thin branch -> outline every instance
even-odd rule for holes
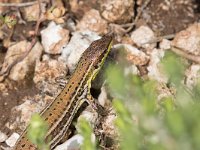
[[[156,38],[142,44],[150,44],[159,42],[163,40],[164,39],[173,39],[175,36],[175,34],[168,34],[170,35],[159,36],[161,37],[156,37]]]
[[[0,2],[0,7],[24,7],[33,5],[38,3],[38,1],[34,1],[32,2],[17,3],[4,3]]]
[[[171,50],[175,53],[183,57],[196,63],[200,64],[200,57],[199,55],[195,55],[188,53],[184,50],[180,48],[173,46],[171,46],[170,50]],[[163,36],[159,37],[156,37],[158,38],[151,40],[153,41],[149,41],[147,42],[142,44],[150,44],[159,42],[164,39],[173,39],[175,35],[176,34],[170,34],[168,35]]]
[[[200,64],[200,56],[198,55],[196,55],[190,54],[179,48],[175,47],[171,47],[171,50],[177,54],[183,57],[196,63]]]
[[[30,46],[26,49],[28,50],[24,53],[25,54],[15,60],[12,64],[10,64],[4,72],[0,71],[0,77],[3,77],[1,78],[0,78],[0,82],[2,82],[5,78],[6,77],[8,76],[10,72],[13,67],[14,66],[18,63],[24,60],[32,49],[36,43],[37,41],[37,36],[39,28],[40,23],[43,21],[42,13],[41,8],[41,0],[37,0],[37,2],[39,6],[39,19],[37,21],[35,28],[35,34],[32,40]]]
[[[139,10],[138,9],[138,14],[137,15],[133,21],[133,22],[125,24],[120,24],[122,25],[112,23],[110,24],[112,28],[113,25],[113,27],[117,27],[119,29],[124,33],[126,33],[130,32],[138,21],[143,11],[148,5],[149,3],[150,5],[151,0],[146,0]],[[128,29],[125,29],[126,28]]]
[[[151,0],[146,0],[139,10],[138,9],[138,13],[136,17],[132,23],[128,24],[129,28],[127,29],[126,30],[127,33],[130,32],[135,25],[138,21],[144,9],[150,4]]]
[[[36,24],[35,31],[35,35],[37,35],[39,30],[39,26],[40,24],[43,20],[42,13],[41,0],[37,0],[39,7],[39,18]],[[35,38],[36,38],[36,37],[35,36]]]
[[[21,61],[27,56],[34,45],[35,45],[36,41],[35,39],[33,40],[32,41],[30,45],[27,49],[29,50],[25,52],[24,55],[23,55],[18,58],[12,63],[10,64],[4,72],[0,72],[0,76],[4,76],[4,78],[9,75],[10,72],[13,67],[14,66]]]

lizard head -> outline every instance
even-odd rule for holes
[[[105,35],[100,39],[92,42],[90,46],[84,53],[86,53],[86,55],[85,55],[88,59],[88,60],[92,61],[89,63],[93,63],[93,66],[98,68],[100,66],[104,63],[105,59],[107,56],[111,48],[112,42],[112,36],[113,38],[112,34],[107,34]]]

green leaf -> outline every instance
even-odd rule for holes
[[[79,132],[83,137],[84,138],[83,143],[81,146],[81,149],[84,150],[95,150],[96,148],[96,144],[93,140],[92,142],[92,137],[93,133],[92,135],[93,131],[92,128],[88,122],[83,118],[82,117],[78,123]]]
[[[45,143],[45,137],[47,133],[48,129],[47,125],[44,120],[43,120],[39,114],[36,114],[32,115],[28,129],[27,135],[30,140],[33,144],[37,145],[39,149],[44,150],[49,150],[49,148],[48,144]]]

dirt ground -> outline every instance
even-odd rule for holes
[[[182,4],[181,1],[171,1],[171,5],[170,6],[166,6],[162,5],[163,0],[153,0],[144,12],[141,19],[146,23],[155,31],[160,35],[164,35],[176,33],[186,28],[187,26],[196,21],[199,21],[200,9],[200,1],[198,0],[185,0]],[[167,11],[161,8],[166,7]]]

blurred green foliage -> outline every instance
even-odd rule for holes
[[[28,131],[27,135],[31,142],[36,145],[38,146],[39,150],[49,150],[49,147],[47,143],[45,143],[45,137],[47,133],[48,128],[46,123],[44,121],[39,114],[34,114],[31,119],[28,129]]]
[[[5,24],[8,28],[12,28],[16,25],[17,21],[17,17],[16,16],[11,14],[11,15],[2,16],[0,13],[0,27],[4,25]]]
[[[113,105],[118,115],[115,123],[120,133],[120,149],[125,150],[141,150],[145,149],[154,150],[192,150],[196,150],[200,149],[200,123],[199,119],[200,113],[198,98],[199,100],[199,89],[200,84],[195,85],[193,89],[189,89],[183,84],[184,78],[184,72],[187,66],[187,64],[179,57],[171,52],[167,52],[161,63],[161,67],[168,78],[168,85],[175,90],[175,94],[171,96],[165,97],[158,101],[158,93],[155,87],[160,85],[156,81],[148,80],[143,80],[137,76],[133,75],[124,75],[122,68],[115,66],[110,66],[107,72],[109,87],[114,98]],[[118,81],[120,83],[113,83]]]
[[[200,88],[200,84],[196,84],[193,88],[189,88],[184,85],[184,73],[187,66],[184,60],[170,52],[166,52],[165,56],[160,64],[160,66],[165,74],[168,78],[167,86],[175,90],[174,94],[161,98],[163,99],[158,100],[158,92],[157,87],[161,85],[156,81],[145,79],[145,80],[135,75],[129,74],[124,74],[123,68],[112,64],[107,70],[107,81],[110,92],[113,97],[113,106],[117,114],[117,119],[115,120],[115,124],[120,134],[119,138],[120,146],[121,150],[191,150],[200,150],[200,123],[199,119],[200,113],[199,104]],[[46,128],[43,123],[41,125],[36,121],[42,122],[37,116],[30,121],[32,122],[29,128],[29,136],[31,140],[39,145],[43,145],[44,131],[46,132]],[[91,141],[92,129],[88,122],[84,120],[79,123],[80,133],[84,136],[84,141],[81,149],[86,150],[92,150],[96,149],[96,143]],[[35,133],[37,126],[39,131]]]
[[[84,150],[94,150],[96,149],[96,145],[94,141],[92,141],[92,136],[93,130],[89,123],[83,118],[82,117],[78,123],[78,126],[79,132],[83,137],[84,138],[83,143],[81,146],[81,149]]]
[[[179,86],[184,76],[184,72],[187,66],[185,62],[183,60],[182,61],[180,57],[173,53],[169,51],[170,52],[166,52],[165,55],[164,59],[161,62],[161,64],[163,68],[164,73],[168,76],[169,80],[169,82],[174,84],[175,85]]]

